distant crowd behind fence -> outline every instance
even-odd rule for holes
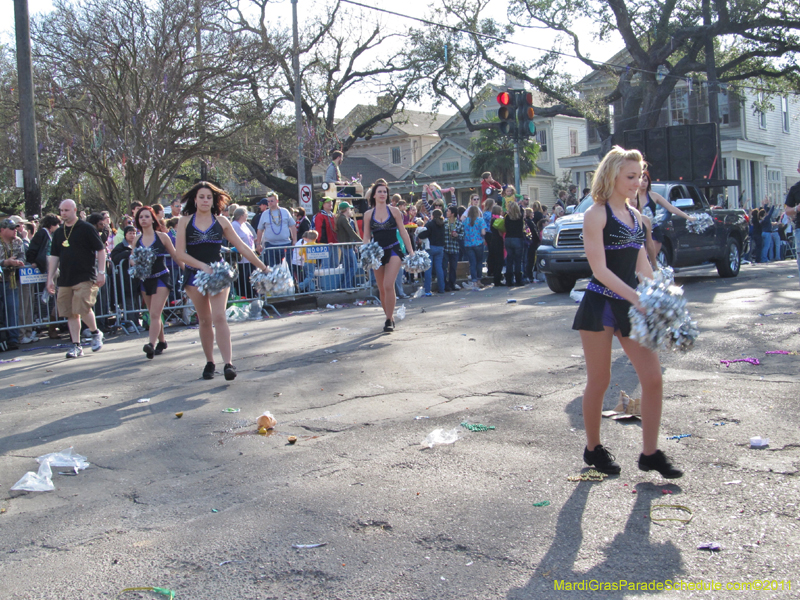
[[[364,292],[377,301],[373,294],[374,278],[363,270],[358,259],[358,243],[345,244],[313,244],[305,246],[270,247],[265,250],[263,257],[265,264],[278,267],[284,259],[294,279],[294,289],[281,295],[260,295],[253,290],[249,279],[253,267],[248,263],[238,263],[239,254],[224,247],[224,259],[236,266],[237,277],[231,288],[231,303],[262,300],[264,310],[279,314],[273,303],[289,300],[299,296],[311,296],[336,292]],[[16,290],[4,284],[0,290],[0,319],[0,332],[16,329],[39,328],[66,323],[66,317],[57,313],[56,299],[45,292],[46,276],[33,266],[19,268]],[[99,291],[95,308],[95,313],[100,327],[107,329],[112,323],[128,332],[138,329],[138,323],[147,312],[140,291],[140,281],[130,277],[127,258],[116,264],[106,261],[106,283]],[[173,265],[169,268],[173,286],[164,313],[166,319],[190,324],[193,308],[183,289],[183,272]]]

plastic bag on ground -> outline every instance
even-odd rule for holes
[[[233,305],[226,310],[226,320],[229,322],[242,322],[247,320],[249,315],[249,310],[241,307],[237,305]]]
[[[76,468],[79,470],[84,470],[91,464],[87,462],[86,457],[74,453],[72,447],[64,450],[40,456],[36,459],[39,464],[47,463],[54,467],[59,467]]]
[[[262,312],[264,304],[262,300],[258,299],[251,302],[248,307],[248,320],[258,320],[262,318]]]
[[[44,491],[51,491],[55,489],[52,479],[52,471],[49,462],[45,461],[41,463],[37,473],[32,472],[28,472],[10,489],[17,491],[33,491],[37,492]]]
[[[458,427],[448,431],[440,428],[433,431],[422,441],[422,445],[431,448],[437,444],[451,444],[458,440],[461,436],[461,431]]]

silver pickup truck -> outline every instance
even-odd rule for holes
[[[659,263],[672,266],[677,274],[692,267],[714,264],[721,277],[734,277],[738,275],[743,252],[749,245],[749,220],[744,210],[711,208],[704,195],[695,185],[685,182],[653,182],[652,189],[689,215],[707,213],[714,219],[714,225],[701,233],[693,233],[686,228],[686,220],[674,215],[664,224],[665,240],[658,257]],[[549,287],[554,293],[569,293],[577,280],[592,275],[584,250],[582,237],[583,214],[592,203],[591,197],[586,197],[572,214],[563,217],[543,230],[541,244],[536,253],[536,265],[539,272],[544,273]],[[660,206],[654,218],[660,221],[670,214]]]

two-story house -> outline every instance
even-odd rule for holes
[[[405,110],[396,114],[392,122],[381,122],[374,127],[372,132],[363,138],[358,139],[347,152],[340,170],[346,179],[360,176],[365,189],[373,182],[381,177],[389,183],[392,192],[406,193],[411,190],[403,179],[410,166],[415,163],[440,141],[437,129],[449,119],[450,115],[443,115],[418,111]],[[349,112],[336,126],[338,135],[342,137],[349,135],[353,123],[369,111],[370,107],[358,105]],[[315,167],[313,173],[315,187],[322,182],[325,170],[330,163],[326,162]]]
[[[762,112],[755,109],[754,104],[761,99],[758,92],[746,87],[737,93],[723,85],[718,95],[720,144],[721,148],[720,163],[722,179],[738,179],[742,185],[727,188],[727,198],[720,199],[732,207],[751,208],[762,203],[765,198],[774,203],[781,204],[789,187],[799,179],[796,169],[800,154],[800,108],[796,99],[786,96],[773,99],[773,109]],[[677,84],[660,111],[657,127],[709,123],[708,92],[705,82],[682,80]],[[595,128],[589,126],[588,137],[590,150],[582,155],[560,159],[562,166],[583,172],[590,178],[600,159],[600,141]],[[579,91],[583,93],[609,91],[616,83],[603,73],[594,72],[579,82]],[[613,128],[619,131],[622,106],[620,100],[609,107]],[[630,58],[624,50],[611,59],[611,64],[626,64]]]
[[[454,115],[438,129],[440,140],[421,160],[411,166],[403,176],[406,181],[414,180],[418,183],[435,181],[443,187],[456,187],[459,203],[466,204],[471,193],[480,189],[480,181],[471,175],[471,161],[474,153],[470,150],[470,140],[480,134],[470,131],[460,115]],[[533,119],[537,128],[536,139],[540,146],[535,173],[522,179],[520,193],[528,195],[532,201],[538,200],[551,207],[556,199],[553,189],[556,179],[561,177],[565,169],[559,164],[558,157],[587,151],[586,123],[584,119],[562,116]],[[487,98],[474,109],[471,115],[471,122],[478,123],[496,117],[499,106],[496,98],[498,93],[509,88],[520,88],[524,86],[510,81],[505,85],[492,85],[482,94]],[[544,105],[543,99],[534,93],[534,105]]]

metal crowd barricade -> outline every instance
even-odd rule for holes
[[[377,300],[372,288],[374,281],[370,272],[365,272],[358,258],[358,249],[362,242],[334,244],[308,244],[300,246],[270,247],[265,249],[261,259],[268,265],[278,266],[282,257],[286,259],[287,266],[291,271],[295,283],[294,290],[283,294],[262,296],[265,307],[274,311],[276,315],[280,314],[274,306],[275,301],[290,300],[300,296],[312,296],[335,292],[350,292],[367,291],[368,298]]]
[[[57,314],[56,296],[51,296],[46,291],[47,275],[31,264],[18,269],[15,280],[17,285],[12,289],[10,281],[3,280],[0,292],[0,331],[8,331],[19,330],[19,340],[31,330],[56,325],[67,324],[67,318]],[[107,260],[106,265],[106,284],[100,288],[94,309],[96,318],[101,327],[109,325],[108,320],[112,318],[119,322],[121,315],[113,283],[116,279],[114,266]]]
[[[267,249],[281,252],[293,277],[295,288],[281,295],[258,296],[249,285],[250,264],[244,262],[237,265],[239,276],[232,290],[240,299],[231,302],[247,302],[260,299],[264,304],[264,311],[271,311],[277,316],[281,316],[274,304],[306,296],[318,296],[326,293],[366,291],[369,299],[377,300],[371,273],[363,270],[358,259],[358,243],[343,244],[316,244]],[[20,330],[19,339],[23,337],[25,330],[65,324],[67,319],[57,314],[56,299],[45,292],[46,274],[40,273],[35,267],[27,266],[19,270],[16,289],[4,282],[0,291],[0,331]],[[95,316],[102,327],[109,328],[111,319],[129,335],[129,329],[140,331],[139,320],[147,310],[140,293],[140,281],[130,278],[127,258],[114,265],[109,259],[106,264],[106,284],[100,288],[95,306]],[[182,289],[183,274],[175,267],[171,272],[173,291],[163,313],[167,319],[178,319],[188,326],[194,307]],[[239,256],[234,253],[225,253],[225,258],[233,264]]]

